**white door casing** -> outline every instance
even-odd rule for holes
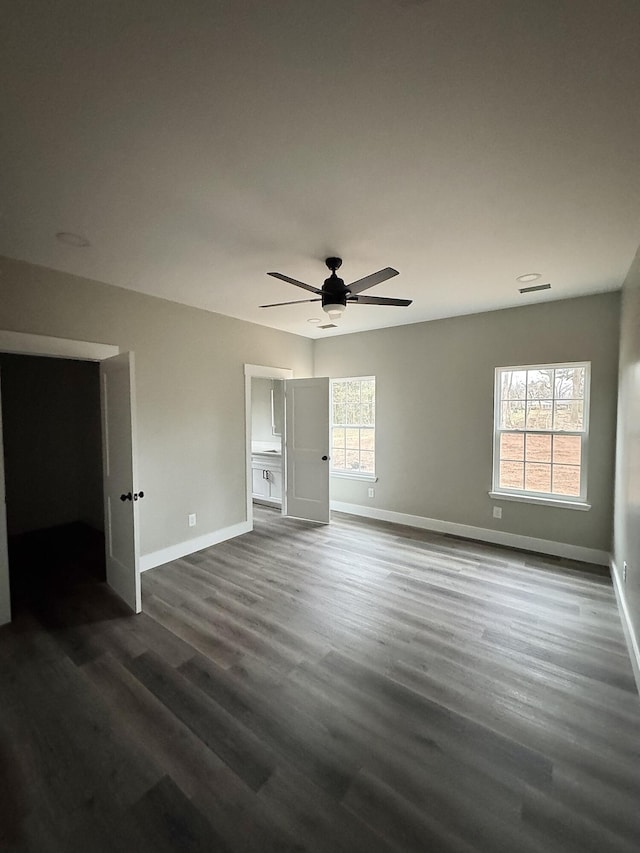
[[[141,612],[141,589],[139,565],[138,522],[138,499],[135,463],[135,406],[134,353],[122,353],[100,362],[105,520],[106,569],[107,583],[135,613]]]
[[[8,547],[6,517],[6,495],[4,471],[4,457],[2,423],[1,388],[0,389],[0,626],[11,621]]]
[[[329,489],[329,446],[330,442],[329,407],[329,377],[285,380],[286,435],[285,440],[285,471],[286,515],[327,524],[330,520]]]

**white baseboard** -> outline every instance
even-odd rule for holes
[[[599,565],[608,566],[610,555],[605,551],[495,530],[407,514],[360,505],[331,500],[331,510],[409,526],[510,547],[522,550],[537,552]]]
[[[623,585],[622,587],[615,562],[612,558],[610,561],[610,570],[611,574],[621,620],[628,648],[637,688],[640,694],[640,643],[636,636],[627,605]]]
[[[145,555],[140,556],[140,571],[143,572],[201,550],[227,540],[251,531],[252,527],[249,521],[245,521],[199,537],[185,541]]]

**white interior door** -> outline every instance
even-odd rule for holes
[[[141,594],[137,521],[139,497],[144,494],[133,491],[137,488],[135,464],[135,405],[134,360],[133,353],[124,353],[100,361],[105,519],[106,576],[108,585],[137,613],[141,611]]]
[[[285,511],[288,516],[325,523],[330,521],[329,494],[329,448],[330,440],[329,417],[329,378],[321,378],[285,380],[285,403],[286,421],[285,444]]]
[[[4,458],[2,424],[1,387],[0,390],[0,626],[11,621],[9,570],[8,548],[6,518],[6,497],[4,467]]]

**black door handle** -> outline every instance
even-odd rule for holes
[[[328,460],[328,456],[327,455],[323,455],[322,457],[322,461],[326,461]]]
[[[123,502],[127,500],[131,501],[132,499],[132,493],[130,492],[126,494],[121,494],[120,498]]]
[[[139,499],[137,498],[142,498],[144,497],[144,493],[145,492],[141,491],[138,493],[134,493],[133,496],[133,500],[135,501]]]

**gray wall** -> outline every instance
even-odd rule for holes
[[[5,258],[0,259],[0,329],[118,345],[122,351],[135,350],[137,395],[138,488],[145,490],[145,499],[140,505],[141,554],[146,554],[200,536],[210,534],[246,520],[244,362],[293,369],[295,376],[312,375],[312,341],[307,339],[153,297]],[[188,528],[188,513],[197,512],[197,528]]]
[[[98,365],[79,361],[0,354],[8,534],[12,535],[82,520],[97,529],[103,529],[103,506],[99,374]]]
[[[623,289],[621,320],[619,395],[614,538],[614,555],[615,569],[636,643],[640,643],[640,250],[629,273]],[[626,584],[623,580],[623,561],[628,564]]]
[[[315,353],[315,375],[338,376],[376,375],[376,498],[367,498],[369,483],[332,478],[332,499],[393,511],[607,551],[611,549],[619,316],[619,293],[606,294],[336,337],[317,342]],[[573,361],[589,360],[592,364],[588,499],[593,507],[588,512],[503,501],[503,520],[493,519],[491,497],[494,369],[499,366]]]

